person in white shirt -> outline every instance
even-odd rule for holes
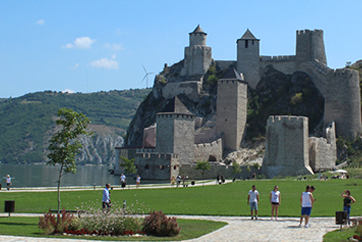
[[[305,217],[305,227],[308,228],[309,226],[309,219],[313,205],[313,204],[315,200],[313,197],[312,193],[310,191],[311,187],[308,185],[305,192],[302,192],[300,199],[301,208],[301,212],[300,223],[298,227],[301,227],[303,221],[303,217]]]
[[[278,208],[281,202],[280,190],[279,192],[278,190],[278,186],[275,186],[273,190],[270,194],[270,200],[272,208],[271,214],[271,218],[273,221],[274,217],[274,210],[275,212],[275,220],[278,220]]]
[[[251,219],[253,219],[253,210],[255,210],[255,220],[259,219],[258,218],[257,215],[259,199],[259,193],[256,189],[256,187],[257,186],[253,185],[251,190],[248,192],[247,203],[248,204],[250,204],[251,214]]]
[[[123,189],[126,185],[126,176],[122,173],[120,177],[120,179]]]
[[[7,175],[6,179],[7,189],[9,192],[10,188],[11,183],[12,184],[10,175]]]
[[[107,207],[107,212],[109,212],[111,204],[109,188],[110,188],[110,184],[108,183],[107,182],[106,186],[103,191],[102,203],[102,207],[103,211],[104,212]]]
[[[136,181],[136,187],[138,188],[140,184],[141,177],[138,175],[137,174]]]

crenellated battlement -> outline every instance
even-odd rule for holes
[[[291,62],[296,60],[296,56],[294,55],[284,55],[280,56],[260,56],[260,61],[267,62]]]
[[[145,152],[141,153],[137,153],[136,152],[135,157],[144,158],[152,158],[168,160],[171,159],[178,159],[179,157],[179,155],[178,154],[168,153],[150,153]],[[147,159],[146,162],[148,161]]]
[[[341,68],[339,69],[335,69],[333,75],[334,76],[341,76],[346,78],[351,77],[359,73],[355,70],[347,68]]]
[[[312,30],[305,29],[303,30],[297,30],[297,35],[303,35],[313,33],[320,33],[318,34],[322,33],[323,35],[323,30],[316,29]]]
[[[177,114],[173,113],[158,113],[157,116],[157,118],[164,118],[168,119],[166,118],[173,119],[178,118],[189,119],[193,119],[194,117],[194,115],[192,114],[183,114],[179,113],[181,114],[175,113]]]
[[[308,120],[308,118],[303,116],[290,116],[282,115],[279,115],[275,116],[269,116],[268,120],[268,124],[271,123],[269,124],[275,123],[275,124],[284,122],[297,123],[302,123]]]

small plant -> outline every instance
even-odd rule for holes
[[[44,214],[44,217],[40,217],[39,220],[38,227],[44,230],[46,234],[53,234],[62,233],[71,225],[74,218],[73,214],[66,212],[64,208],[63,208],[61,212],[61,216],[59,215],[52,214],[50,210],[49,211],[49,212]]]
[[[149,235],[160,236],[174,236],[178,235],[181,229],[178,225],[175,217],[168,217],[160,210],[161,211],[156,211],[150,212],[150,215],[146,216],[144,221],[142,224],[143,226],[142,231]]]

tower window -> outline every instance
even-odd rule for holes
[[[252,40],[252,45],[254,45],[254,40]]]
[[[149,170],[149,165],[147,163],[145,166],[146,171],[148,168]]]
[[[245,40],[245,48],[248,48],[248,40]]]

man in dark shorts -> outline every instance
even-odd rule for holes
[[[301,212],[300,223],[298,227],[302,227],[303,217],[305,217],[305,228],[309,228],[309,219],[313,205],[314,199],[312,194],[310,191],[310,187],[309,184],[306,188],[306,191],[302,193],[300,198],[301,208],[302,206]]]

